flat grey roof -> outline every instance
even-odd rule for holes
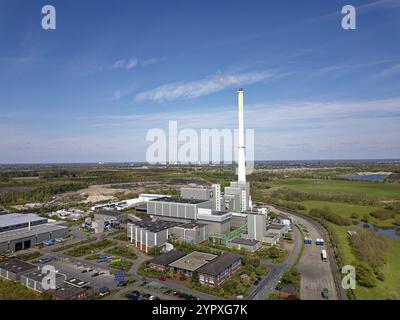
[[[65,284],[71,285],[78,288],[82,288],[89,285],[89,282],[86,282],[82,280],[75,278],[69,278],[63,282],[67,283]]]
[[[51,232],[64,229],[68,229],[67,227],[59,225],[54,224],[50,224],[46,223],[48,224],[43,224],[35,226],[32,226],[30,230],[27,228],[16,229],[14,230],[1,232],[0,235],[0,243],[15,240],[26,237],[34,236],[40,234]]]
[[[100,215],[104,215],[108,216],[117,217],[121,215],[122,215],[126,214],[123,212],[111,210],[97,210],[93,213],[96,215],[96,214]]]
[[[44,277],[48,275],[47,273],[42,273],[42,270],[38,270],[31,272],[24,275],[22,276],[35,281],[40,282],[42,281]],[[65,279],[67,277],[59,273],[56,273],[56,278],[61,278],[61,277]]]
[[[174,262],[170,264],[170,266],[176,268],[189,271],[194,271],[198,269],[209,262],[217,257],[216,255],[201,252],[195,251],[191,253]]]
[[[176,227],[188,229],[192,229],[197,228],[195,227],[201,228],[207,225],[207,224],[196,222],[190,222],[188,223],[182,224],[178,226],[176,226]]]
[[[271,238],[279,237],[279,233],[277,233],[267,232],[264,236],[264,237]]]
[[[143,221],[133,221],[131,224],[154,233],[155,233],[168,229],[172,228],[181,224],[181,223],[176,222],[172,221],[161,220],[153,221],[145,221],[141,220]]]
[[[230,241],[232,243],[244,245],[253,246],[259,243],[259,241],[252,239],[239,238],[241,237],[237,238],[235,238]]]
[[[52,295],[63,298],[64,299],[68,299],[72,297],[78,293],[84,292],[85,290],[81,288],[69,285],[65,283],[62,283],[59,288],[55,289],[48,290],[47,292]]]
[[[269,230],[267,229],[272,229],[279,230],[285,227],[285,225],[281,224],[269,224],[271,225],[267,225],[266,229]]]
[[[7,260],[0,262],[0,268],[8,271],[14,273],[21,273],[36,269],[38,267],[34,265],[15,258],[12,258]]]
[[[47,223],[47,219],[32,213],[23,214],[17,213],[12,213],[10,214],[0,215],[0,228],[22,224],[30,222],[46,221]]]

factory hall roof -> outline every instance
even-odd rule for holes
[[[267,230],[270,229],[279,230],[285,227],[285,225],[283,224],[269,224],[269,226],[268,224],[266,228]]]
[[[167,252],[156,257],[150,260],[149,263],[152,263],[158,265],[167,266],[171,263],[185,256],[186,254],[183,252],[176,250],[172,250],[168,252]]]
[[[0,228],[22,224],[25,224],[29,222],[38,222],[40,221],[47,222],[47,219],[31,213],[25,214],[16,213],[12,213],[10,214],[0,215]]]
[[[217,257],[216,255],[200,252],[195,251],[191,253],[170,264],[170,266],[179,269],[190,271],[194,271],[198,269],[209,262]]]
[[[66,300],[73,298],[78,294],[84,293],[85,289],[80,288],[69,285],[65,283],[62,283],[59,288],[55,289],[52,289],[47,291],[50,295]]]
[[[47,224],[42,224],[34,226],[32,226],[29,231],[28,228],[22,228],[8,231],[4,231],[0,233],[0,243],[20,239],[25,237],[29,237],[34,236],[45,233],[68,229],[67,227],[57,224],[53,224],[45,223]]]
[[[218,257],[207,264],[198,269],[197,271],[201,273],[204,273],[212,275],[218,275],[220,274],[229,267],[241,259],[240,256],[236,255],[232,253],[229,252],[219,256]]]
[[[133,221],[131,224],[143,229],[147,230],[151,232],[155,233],[168,229],[172,228],[181,224],[181,223],[176,222],[172,221],[161,220],[158,220],[154,221]]]
[[[22,273],[33,270],[37,269],[37,265],[36,267],[35,265],[13,258],[0,262],[0,268],[9,272],[16,273]]]
[[[96,215],[104,215],[108,216],[117,217],[121,215],[124,215],[124,213],[119,211],[113,210],[98,209],[94,211],[95,216]]]
[[[187,223],[177,226],[177,227],[186,229],[190,229],[201,228],[207,225],[207,224],[195,222],[189,222],[191,223]]]
[[[66,284],[79,288],[83,288],[89,285],[89,282],[84,281],[76,278],[69,278],[63,282],[67,283]]]
[[[42,270],[37,270],[30,273],[24,275],[24,277],[25,277],[32,280],[39,282],[41,282],[45,276],[49,276],[48,275],[47,273],[42,273]],[[57,279],[58,278],[64,278],[65,280],[66,276],[64,275],[59,273],[55,273]]]
[[[159,198],[151,200],[149,201],[166,202],[176,203],[189,204],[197,204],[205,202],[210,200],[187,199],[183,198],[169,197],[161,197],[163,198]]]
[[[259,241],[252,239],[248,239],[237,237],[239,238],[235,238],[230,241],[232,243],[244,245],[253,246],[260,242]]]

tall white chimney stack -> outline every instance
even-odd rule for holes
[[[246,183],[245,155],[244,132],[244,92],[242,88],[241,87],[238,91],[238,125],[239,123],[238,133],[239,137],[238,138],[238,182],[241,183]]]

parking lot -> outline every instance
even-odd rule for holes
[[[329,299],[337,300],[337,294],[330,263],[322,261],[321,254],[321,250],[326,248],[326,246],[318,246],[315,244],[315,240],[322,237],[321,233],[311,224],[306,220],[302,220],[302,223],[309,233],[309,237],[313,240],[312,244],[305,244],[303,254],[297,267],[298,270],[301,274],[301,299],[306,300],[323,300],[321,292],[326,287],[329,291]]]
[[[52,265],[61,273],[67,274],[68,277],[74,277],[89,283],[89,286],[93,288],[96,292],[100,287],[107,287],[111,290],[117,288],[118,281],[114,280],[114,275],[111,274],[109,270],[88,263],[76,262],[72,260],[69,261],[62,258],[53,258],[49,264]],[[86,272],[83,270],[87,270]]]

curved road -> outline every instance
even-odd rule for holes
[[[265,300],[275,289],[279,281],[285,272],[291,268],[294,264],[301,251],[302,244],[302,240],[300,232],[295,226],[293,226],[294,244],[293,248],[284,263],[278,264],[272,264],[262,263],[262,265],[267,266],[270,270],[267,276],[261,280],[258,286],[249,294],[248,299],[251,300]]]
[[[303,225],[307,230],[313,240],[313,245],[304,245],[304,251],[297,267],[298,270],[301,274],[301,286],[300,291],[301,299],[306,300],[322,300],[321,291],[324,287],[329,289],[329,299],[336,300],[345,300],[346,296],[341,286],[341,282],[340,277],[332,247],[330,243],[329,236],[325,228],[315,221],[310,218],[295,213],[284,211],[275,207],[269,206],[269,208],[281,215],[288,217],[297,224]],[[326,249],[328,257],[328,263],[321,262],[321,249]],[[315,239],[320,238],[325,239],[325,247],[320,247],[315,245]]]

